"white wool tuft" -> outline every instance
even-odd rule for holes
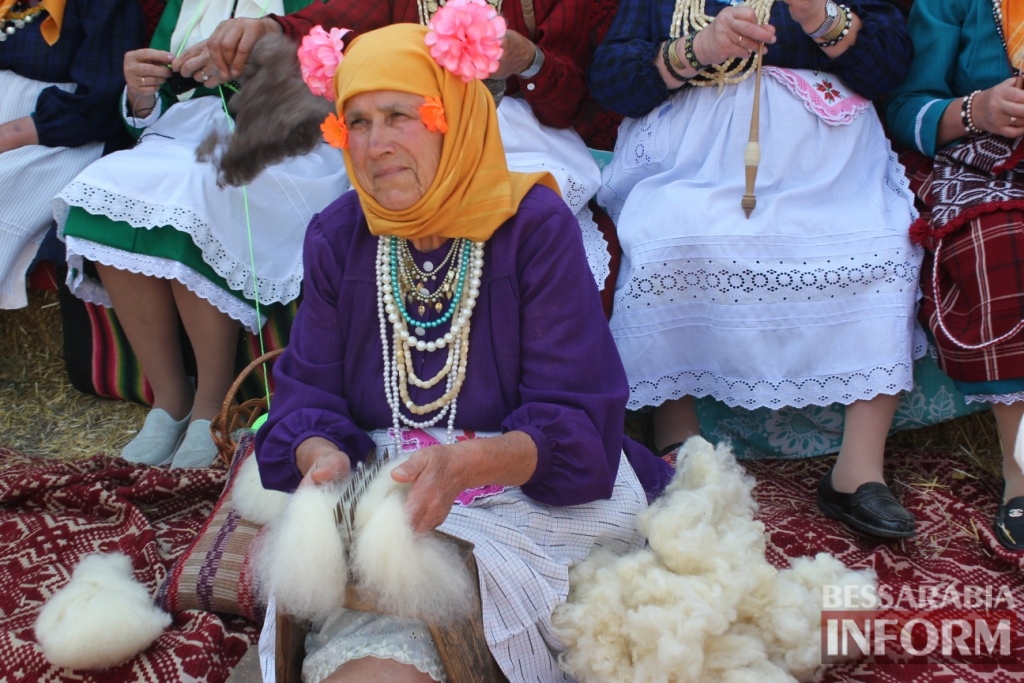
[[[335,523],[334,512],[340,494],[337,486],[304,486],[292,494],[281,518],[269,525],[257,554],[262,598],[274,596],[278,610],[296,617],[316,623],[324,620],[343,603],[348,575],[344,546]]]
[[[130,558],[120,553],[97,553],[85,557],[74,570],[70,582],[50,597],[39,614],[35,626],[35,635],[47,660],[55,666],[76,669],[102,669],[121,664],[149,647],[172,621],[171,616],[155,606],[146,587],[133,578]]]
[[[575,678],[593,683],[637,683],[671,680],[681,683],[769,683],[811,679],[820,667],[820,618],[823,584],[874,583],[871,572],[852,572],[828,554],[794,561],[790,569],[778,571],[765,560],[766,541],[763,524],[755,519],[756,505],[750,493],[755,482],[740,466],[727,446],[714,447],[698,436],[685,443],[679,459],[683,464],[662,496],[641,517],[638,525],[649,541],[648,547],[622,557],[599,551],[571,571],[571,590],[567,602],[556,609],[551,623],[567,648],[560,659],[564,670]]]
[[[281,517],[290,496],[284,492],[265,489],[262,484],[255,455],[249,455],[241,465],[237,474],[232,488],[231,501],[235,509],[242,518],[259,525],[266,525]]]
[[[396,461],[382,468],[359,501],[355,516],[356,533],[352,551],[352,563],[360,588],[373,596],[383,612],[429,619],[434,622],[443,622],[465,616],[471,609],[475,577],[470,577],[455,549],[443,539],[433,534],[418,534],[413,531],[404,505],[409,486],[395,482],[389,474],[401,461]]]

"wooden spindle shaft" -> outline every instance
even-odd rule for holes
[[[757,50],[757,60],[755,76],[755,90],[748,143],[744,154],[745,176],[746,181],[745,192],[741,201],[741,206],[748,220],[756,205],[755,185],[761,154],[759,139],[759,121],[762,63],[762,55],[763,43],[759,43]]]

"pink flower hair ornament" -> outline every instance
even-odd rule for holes
[[[503,51],[501,46],[507,27],[505,20],[484,0],[450,0],[435,12],[428,25],[431,29],[424,39],[431,55],[443,68],[456,75],[465,83],[475,79],[484,79],[497,71]]]
[[[318,24],[303,38],[297,52],[303,80],[313,94],[324,97],[332,103],[335,99],[333,83],[334,74],[343,57],[344,37],[352,31],[348,29],[332,28],[329,33]]]

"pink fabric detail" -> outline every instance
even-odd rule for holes
[[[329,33],[317,24],[303,39],[297,53],[303,79],[313,94],[324,97],[333,102],[335,98],[333,79],[335,72],[343,57],[344,36],[352,31],[348,29],[332,28]]]
[[[837,76],[828,73],[786,69],[777,67],[763,67],[763,73],[775,79],[789,89],[791,93],[803,102],[806,109],[820,118],[826,123],[833,126],[849,124],[862,112],[870,106],[870,101],[848,89]]]
[[[422,429],[402,430],[402,453],[411,453],[432,445],[440,445],[439,441]],[[495,495],[504,491],[507,487],[499,485],[486,485],[465,490],[456,497],[454,503],[463,506],[468,506],[477,500]],[[466,431],[460,434],[456,433],[456,441],[464,441],[477,438],[476,431]],[[393,429],[388,429],[389,436],[393,439],[395,435]]]
[[[467,83],[474,79],[484,79],[497,71],[502,53],[502,40],[507,28],[505,20],[489,5],[483,0],[450,0],[446,5],[437,10],[429,22],[430,31],[425,39],[431,55],[441,66]]]

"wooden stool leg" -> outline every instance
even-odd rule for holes
[[[509,683],[488,648],[484,632],[479,584],[474,580],[475,589],[471,615],[453,624],[438,625],[428,621],[427,625],[450,683]],[[276,649],[276,683],[300,683],[306,631],[303,627],[279,612],[277,618]],[[381,613],[374,603],[361,594],[358,588],[350,583],[346,589],[344,608],[368,612]],[[478,575],[472,544],[453,537],[441,534],[455,544],[469,575],[475,579]]]
[[[303,626],[278,610],[276,618],[275,675],[277,683],[301,683],[301,673],[305,652],[305,639],[307,632]]]

